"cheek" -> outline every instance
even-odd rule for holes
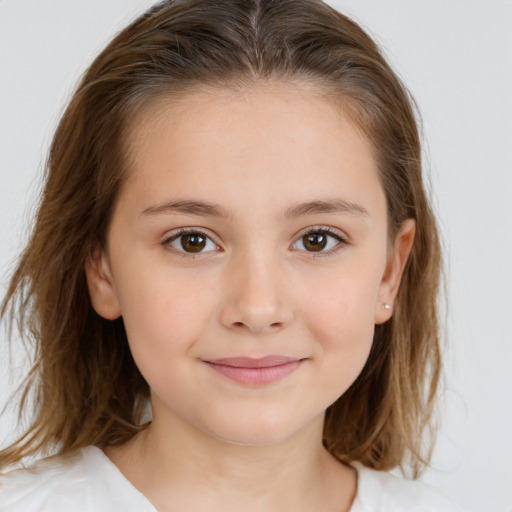
[[[379,265],[369,265],[361,260],[356,264],[348,265],[338,272],[315,277],[304,289],[301,303],[302,317],[307,319],[308,327],[319,334],[320,339],[330,340],[335,343],[341,338],[348,342],[352,339],[356,340],[373,333],[374,325],[374,310],[379,290],[381,271]]]
[[[353,265],[348,272],[343,271],[322,282],[322,286],[308,288],[316,292],[303,295],[301,306],[301,316],[307,323],[307,328],[316,342],[316,355],[322,366],[320,373],[321,384],[324,389],[329,389],[328,406],[343,394],[357,377],[365,365],[372,346],[374,333],[374,310],[380,282],[379,278],[380,272],[379,267],[375,266],[375,271],[368,273],[368,266]]]
[[[179,358],[193,349],[195,343],[201,336],[211,312],[215,299],[205,286],[191,276],[186,279],[177,275],[163,275],[155,270],[148,269],[135,273],[127,273],[120,275],[118,281],[122,285],[117,289],[124,323],[131,351],[137,364],[147,380],[151,380],[149,373],[166,375],[169,371],[169,367],[177,363]],[[138,277],[126,279],[127,275],[135,275]],[[203,287],[199,292],[197,285]]]

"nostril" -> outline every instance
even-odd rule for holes
[[[232,326],[236,328],[241,328],[248,327],[248,325],[246,323],[238,321],[233,323]],[[274,322],[276,323],[269,324],[269,328],[278,328],[282,326],[282,322]]]

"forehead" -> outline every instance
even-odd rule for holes
[[[328,88],[309,82],[285,81],[276,80],[242,86],[229,85],[196,87],[168,95],[163,94],[147,102],[133,119],[128,134],[128,150],[139,159],[148,145],[154,142],[156,131],[174,131],[174,141],[193,145],[196,137],[224,139],[226,143],[235,136],[246,136],[254,142],[269,145],[272,135],[279,130],[281,137],[275,143],[276,147],[280,146],[286,151],[285,145],[291,137],[298,142],[299,131],[303,142],[306,138],[320,150],[324,147],[318,143],[339,138],[341,128],[346,138],[349,131],[365,145],[367,152],[372,153],[372,145],[356,122],[352,122],[353,112],[347,99],[335,96]],[[268,122],[265,131],[260,130]],[[310,150],[310,146],[303,149]]]
[[[158,98],[135,118],[128,141],[129,164],[127,185],[151,196],[151,201],[165,200],[168,195],[190,194],[193,189],[198,193],[214,194],[236,202],[244,198],[266,195],[280,202],[293,199],[306,199],[313,195],[325,197],[335,191],[352,194],[351,200],[360,202],[363,196],[382,195],[379,184],[377,168],[369,141],[345,112],[342,105],[328,99],[321,89],[309,85],[277,82],[239,90],[227,88],[194,91],[176,98]]]

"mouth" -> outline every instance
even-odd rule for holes
[[[251,385],[261,385],[273,383],[282,379],[296,370],[306,359],[286,357],[288,356],[273,355],[261,358],[248,358],[244,357],[226,358],[211,360],[203,360],[203,362],[216,372],[240,384]]]

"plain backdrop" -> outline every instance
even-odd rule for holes
[[[440,218],[447,262],[448,314],[445,324],[447,348],[443,422],[432,466],[422,478],[441,489],[467,512],[512,512],[512,336],[510,326],[512,302],[512,0],[332,0],[328,3],[356,19],[374,36],[415,97],[423,115],[426,163],[432,184],[434,204]],[[112,35],[153,2],[148,0],[0,0],[0,291],[3,295],[14,260],[25,240],[39,190],[41,171],[52,132],[79,76]],[[7,353],[7,334],[0,332],[0,407],[6,403],[15,383],[25,368],[18,350],[10,360]],[[11,410],[0,418],[0,442],[13,437],[15,417]]]

